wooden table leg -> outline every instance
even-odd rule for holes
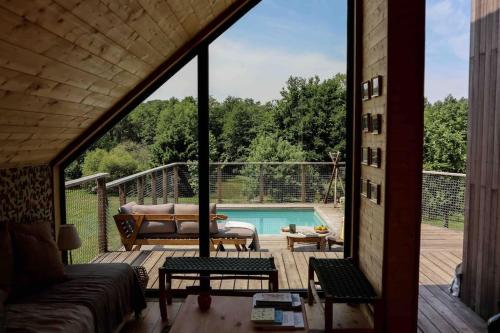
[[[161,317],[162,321],[168,321],[167,314],[166,303],[166,299],[165,278],[165,274],[164,270],[160,268],[159,271],[159,305]]]
[[[289,250],[292,252],[294,252],[294,242],[293,238],[289,238]]]
[[[321,238],[319,245],[320,252],[321,251],[323,251],[323,253],[326,249],[326,242],[325,238]]]
[[[329,333],[332,332],[333,328],[332,326],[333,322],[333,301],[331,297],[332,296],[327,295],[326,297],[325,295],[325,333]]]
[[[166,276],[166,296],[167,302],[170,306],[172,303],[172,278],[170,273],[167,273]]]
[[[272,292],[278,292],[279,290],[279,286],[278,271],[273,271],[275,272],[271,272],[269,276],[269,290]]]
[[[308,270],[308,303],[309,305],[313,305],[313,295],[312,286],[311,284],[314,284],[314,271],[312,266],[309,261]],[[312,283],[311,282],[312,279]]]

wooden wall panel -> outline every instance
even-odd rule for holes
[[[486,318],[500,311],[500,214],[498,214],[500,202],[498,194],[500,173],[500,94],[497,90],[500,86],[499,46],[500,0],[483,1],[473,0],[472,7],[469,93],[469,112],[466,202],[463,263],[464,277],[461,295],[462,300],[482,316]]]
[[[361,31],[361,49],[357,53],[360,58],[356,89],[361,90],[361,84],[377,76],[382,76],[382,94],[363,101],[357,101],[356,116],[360,118],[364,115],[381,116],[381,133],[366,132],[356,129],[360,136],[354,147],[355,154],[361,154],[361,148],[381,149],[381,166],[360,165],[360,177],[380,186],[379,203],[360,195],[359,206],[358,227],[358,248],[355,258],[381,298],[379,310],[374,317],[377,332],[409,332],[417,330],[418,283],[421,211],[421,184],[423,133],[423,104],[425,5],[424,1],[404,2],[393,0],[357,0],[361,13],[358,18],[362,21],[356,25]]]
[[[381,114],[383,122],[381,134],[373,134],[369,132],[363,132],[361,138],[361,147],[382,148],[382,161],[380,169],[365,165],[361,166],[361,178],[383,185],[385,178],[385,149],[386,125],[385,121],[386,99],[386,77],[387,71],[386,67],[387,43],[387,2],[383,0],[369,1],[363,1],[362,60],[362,67],[361,80],[366,81],[377,75],[383,76],[382,96],[376,97],[361,103],[362,114]],[[381,200],[378,205],[367,198],[362,198],[360,203],[359,232],[359,264],[379,294],[382,294],[382,274],[384,239],[384,210],[385,202],[384,198],[385,186],[381,186]]]
[[[35,163],[48,163],[88,128],[96,124],[101,117],[173,56],[207,26],[233,4],[234,0],[197,1],[159,0],[17,0],[0,2],[0,108],[0,167],[16,166]],[[45,140],[43,146],[35,143],[37,139]]]

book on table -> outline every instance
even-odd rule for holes
[[[299,294],[283,293],[258,293],[253,296],[253,306],[257,308],[268,307],[272,307],[278,309],[290,311],[301,311],[301,302]]]
[[[302,310],[302,303],[299,294],[283,293],[259,293],[254,295],[253,300],[254,307],[252,310],[251,319],[255,327],[262,329],[276,330],[285,329],[302,329],[305,327],[304,316]]]

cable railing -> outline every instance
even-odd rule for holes
[[[82,247],[72,252],[76,262],[87,262],[102,252],[119,249],[121,245],[119,236],[112,217],[117,212],[119,207],[127,202],[134,201],[139,204],[182,203],[198,203],[198,183],[197,162],[177,162],[154,168],[106,183],[107,174],[98,174],[66,182],[66,223],[75,224],[82,240]],[[345,184],[345,169],[343,163],[334,168],[333,162],[216,162],[210,164],[210,197],[212,202],[223,204],[308,203],[339,203],[343,201]],[[465,174],[461,174],[431,171],[423,171],[422,200],[422,222],[446,228],[463,230],[465,190]]]

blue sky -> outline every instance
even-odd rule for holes
[[[221,100],[229,95],[252,98],[266,102],[280,97],[279,92],[290,75],[309,77],[317,74],[320,78],[327,78],[339,72],[345,72],[346,64],[346,0],[264,0],[214,42],[210,47],[210,94]],[[450,93],[458,97],[467,96],[470,0],[427,0],[426,53],[426,96],[432,101],[443,98]],[[154,94],[149,99],[164,99],[174,96],[180,98],[196,94],[196,64],[195,59]]]

